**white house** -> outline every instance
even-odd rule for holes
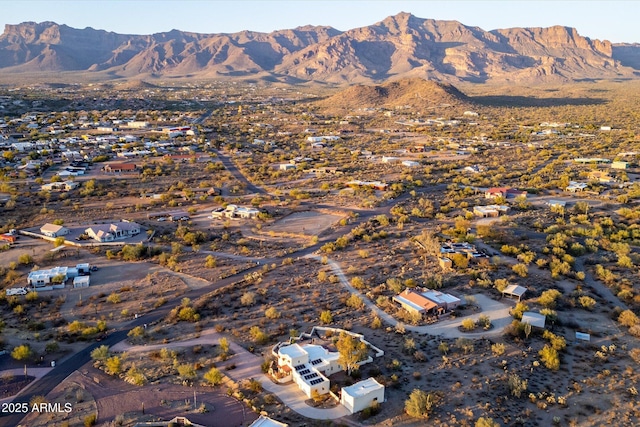
[[[123,221],[107,224],[101,224],[90,227],[85,230],[86,235],[99,242],[108,242],[131,237],[140,233],[140,225],[134,222]]]
[[[288,424],[283,423],[272,419],[266,416],[262,415],[260,417],[251,424],[250,423],[249,427],[288,427]]]
[[[360,381],[350,386],[342,388],[341,397],[341,404],[347,408],[351,414],[361,411],[371,406],[375,403],[380,403],[384,401],[384,395],[385,387],[379,383],[373,378],[368,378],[368,379]]]
[[[315,391],[320,395],[329,393],[330,389],[330,382],[327,376],[342,370],[338,363],[339,355],[337,352],[331,352],[319,345],[307,344],[303,346],[296,343],[289,345],[278,348],[278,363],[279,367],[286,366],[291,370],[292,379],[305,394],[310,398]]]
[[[295,164],[285,163],[279,165],[279,169],[282,170],[286,171],[287,170],[292,170],[296,168],[296,166]]]
[[[403,161],[402,160],[402,165],[406,167],[416,167],[420,166],[420,163],[415,161],[407,160]]]
[[[40,228],[40,232],[44,235],[48,237],[53,237],[53,238],[69,234],[70,230],[62,225],[58,225],[47,223]]]
[[[259,209],[230,204],[224,209],[220,208],[214,209],[211,213],[211,217],[220,219],[224,217],[229,218],[236,218],[251,219],[256,218],[260,211]]]

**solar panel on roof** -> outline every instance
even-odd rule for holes
[[[319,364],[323,362],[322,361],[321,359],[316,359],[312,361],[311,360],[311,364],[314,366]]]
[[[300,375],[305,375],[310,373],[310,370],[308,369],[304,369],[304,370],[299,372]]]
[[[304,376],[304,379],[308,381],[308,380],[318,377],[318,374],[317,373],[314,373]]]
[[[300,371],[300,370],[305,368],[305,365],[301,364],[302,365],[296,365],[295,368],[296,371]]]
[[[310,382],[311,385],[315,385],[320,383],[323,382],[323,379],[315,379]]]

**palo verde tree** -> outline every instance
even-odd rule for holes
[[[336,344],[339,354],[338,364],[347,371],[348,375],[351,375],[352,371],[360,369],[359,368],[358,362],[364,360],[367,354],[367,348],[366,344],[348,333],[342,332]]]

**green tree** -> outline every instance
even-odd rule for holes
[[[560,361],[558,351],[550,345],[545,345],[541,351],[540,349],[539,355],[547,368],[551,370],[557,371],[560,366]]]
[[[118,356],[112,356],[107,359],[105,363],[105,372],[110,375],[117,375],[121,372],[122,368],[122,362],[120,357]]]
[[[19,256],[18,261],[20,264],[25,265],[29,265],[33,263],[33,259],[31,255],[27,254],[23,254]]]
[[[348,375],[351,375],[351,372],[359,369],[358,363],[366,358],[367,352],[367,347],[365,343],[348,333],[342,332],[340,335],[336,345],[339,355],[338,363],[343,369],[347,370]]]
[[[92,359],[98,361],[104,361],[110,356],[109,347],[105,345],[95,348],[90,354]]]
[[[357,309],[361,309],[364,307],[364,303],[362,299],[357,295],[356,294],[352,294],[346,301],[347,306],[357,310]]]
[[[206,257],[205,264],[205,268],[214,268],[217,266],[217,262],[216,258],[211,255],[209,255]]]
[[[65,237],[61,236],[57,237],[56,238],[54,241],[54,247],[56,247],[56,248],[64,245],[65,241]]]
[[[213,367],[210,370],[204,374],[204,378],[207,382],[213,386],[216,386],[222,383],[223,379],[223,375],[222,374],[217,368]]]
[[[251,326],[249,333],[254,342],[255,342],[261,345],[266,344],[266,343],[269,339],[269,335],[267,334],[261,329],[257,326],[253,326],[252,328]]]
[[[432,411],[435,405],[435,396],[431,393],[427,393],[419,389],[414,389],[405,403],[405,410],[408,415],[414,418],[428,418]]]
[[[476,328],[476,323],[473,319],[467,318],[468,319],[464,319],[461,324],[462,328],[466,331],[471,331]]]
[[[229,353],[230,347],[229,341],[228,341],[226,337],[221,337],[219,340],[219,344],[221,352],[226,355],[227,354]]]
[[[195,370],[193,364],[188,363],[186,364],[182,364],[178,366],[177,370],[180,377],[184,380],[190,380],[195,379],[197,375]]]
[[[28,359],[33,355],[33,353],[29,345],[25,344],[16,347],[12,350],[11,355],[15,360],[20,361]]]
[[[554,308],[556,304],[556,300],[562,295],[561,292],[555,289],[550,289],[543,292],[537,301],[546,308]]]

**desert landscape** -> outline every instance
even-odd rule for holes
[[[7,25],[0,39],[0,276],[0,426],[423,426],[634,426],[640,422],[636,368],[640,362],[640,223],[639,52],[636,45],[590,39],[571,27],[484,29],[399,13],[369,26],[347,30],[309,26],[266,33],[201,34],[175,31],[144,36],[75,28],[50,22]]]

